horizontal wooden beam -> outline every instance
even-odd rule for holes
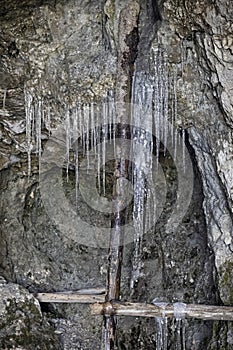
[[[114,315],[123,316],[146,317],[168,317],[168,318],[176,316],[177,318],[177,311],[175,305],[171,304],[167,304],[166,306],[160,306],[152,304],[135,303],[121,302],[107,302],[103,303],[96,303],[90,306],[92,315]],[[193,318],[205,320],[220,320],[233,321],[233,307],[223,306],[217,306],[197,304],[184,304],[183,314],[179,314],[181,318]]]
[[[60,292],[44,293],[38,293],[34,294],[34,296],[39,302],[44,303],[85,303],[89,304],[96,303],[104,303],[105,299],[105,293],[106,289],[104,288],[93,288],[89,289],[82,289],[75,291]]]
[[[233,321],[233,306],[221,306],[197,304],[183,304],[182,311],[180,307],[177,308],[177,304],[156,304],[158,305],[142,303],[118,302],[105,302],[105,298],[106,288],[91,288],[89,289],[82,289],[75,291],[44,293],[40,293],[32,294],[42,303],[73,303],[90,304],[91,312],[92,315],[102,315],[109,316],[113,315],[120,316],[147,317],[167,317],[169,318],[177,316],[177,309],[180,314],[180,317],[201,319],[204,320],[220,320]]]

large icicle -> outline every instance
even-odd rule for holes
[[[152,206],[153,202],[155,202],[153,197],[152,174],[152,105],[153,91],[151,82],[151,78],[146,72],[136,72],[133,81],[132,101],[133,103],[132,119],[133,129],[133,139],[132,141],[133,147],[132,151],[134,164],[133,178],[134,194],[133,213],[134,235],[134,254],[132,264],[132,273],[130,286],[133,293],[134,287],[142,273],[142,268],[143,264],[142,260],[143,240],[144,231],[149,227],[149,222],[154,219],[151,218]]]
[[[3,110],[5,110],[6,105],[6,101],[7,89],[4,89],[3,94]]]
[[[26,148],[27,152],[28,170],[28,176],[32,175],[31,174],[31,161],[32,141],[32,123],[34,118],[33,113],[34,115],[33,97],[29,90],[25,87],[24,90],[25,105],[26,123]]]
[[[66,106],[65,111],[65,123],[66,141],[66,171],[67,183],[69,179],[69,171],[70,155],[71,137],[70,119],[70,115],[69,106]]]
[[[167,317],[165,317],[165,314],[161,316],[163,317],[156,317],[155,320],[157,329],[156,336],[156,350],[167,350],[168,346],[168,334]],[[167,303],[165,302],[160,302],[156,300],[158,299],[154,299],[153,302],[153,304],[160,307],[165,310],[165,308],[167,305]]]
[[[185,350],[185,316],[186,304],[181,302],[177,302],[173,304],[174,308],[174,315],[176,322],[177,339],[176,344],[176,349],[179,350]]]
[[[106,159],[106,145],[108,134],[107,136],[108,130],[109,118],[108,114],[107,97],[106,95],[103,96],[102,107],[102,136],[103,134],[102,141],[102,178],[103,194],[105,197],[106,187],[106,169],[105,165]]]
[[[90,165],[89,142],[90,123],[90,106],[87,102],[84,106],[84,115],[83,113],[84,118],[83,122],[85,123],[84,129],[85,141],[85,147],[87,162],[87,172],[89,171]]]
[[[39,96],[36,102],[35,107],[35,114],[36,128],[35,133],[36,131],[36,152],[38,156],[39,164],[39,170],[40,172],[41,164],[42,147],[41,142],[41,130],[42,126],[43,110],[43,102],[41,97]]]
[[[163,116],[164,120],[163,123],[164,147],[164,154],[165,154],[167,146],[168,130],[168,111],[169,93],[169,75],[168,68],[167,55],[164,54],[164,61],[163,65],[164,73],[163,81],[164,79],[164,84],[163,101],[164,99],[163,106],[164,110],[163,111]]]
[[[79,137],[78,128],[78,109],[76,106],[73,110],[73,147],[74,153],[75,171],[75,197],[76,207],[77,205],[78,192],[79,174],[79,163],[78,159],[79,153],[78,141]]]

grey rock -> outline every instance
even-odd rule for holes
[[[65,120],[66,107],[81,102],[101,101],[104,93],[116,87],[119,44],[119,22],[121,10],[125,7],[125,1],[36,1],[12,1],[2,3],[0,11],[1,32],[0,59],[0,191],[1,207],[0,272],[5,279],[18,284],[6,284],[4,279],[0,281],[0,292],[2,307],[0,313],[1,331],[0,344],[3,349],[43,349],[90,349],[100,348],[102,327],[102,318],[92,318],[87,307],[70,305],[43,305],[41,310],[37,302],[23,287],[32,292],[72,290],[105,285],[107,268],[107,249],[97,245],[93,248],[81,243],[72,236],[67,227],[63,230],[57,226],[53,216],[46,210],[41,193],[38,164],[37,125],[30,136],[26,135],[25,92],[29,91],[33,100],[32,109],[38,111],[38,100],[42,100],[45,113],[41,131],[42,149],[46,147],[51,131],[63,127],[60,139],[55,141],[64,148]],[[148,231],[144,240],[142,273],[132,294],[128,288],[131,275],[133,246],[130,242],[125,248],[122,281],[122,300],[151,301],[156,297],[172,302],[179,301],[202,303],[221,303],[232,305],[233,232],[232,227],[233,203],[233,134],[232,68],[233,56],[232,3],[226,0],[192,2],[167,0],[158,2],[159,15],[152,12],[151,1],[139,1],[141,8],[138,24],[139,39],[136,66],[139,71],[150,75],[153,70],[150,47],[155,51],[161,46],[167,56],[170,78],[177,72],[177,127],[186,129],[187,143],[194,166],[195,178],[193,196],[186,214],[175,233],[168,233],[164,228],[176,200],[177,179],[174,164],[168,156],[161,159],[167,182],[167,199],[164,211],[154,230]],[[232,328],[231,324],[197,322],[193,320],[187,323],[187,349],[230,349],[232,341]],[[119,349],[155,349],[155,329],[154,320],[135,319],[125,320],[121,318],[119,322]],[[58,194],[57,186],[63,186],[67,202],[62,205],[75,208],[73,164],[70,164],[70,180],[67,184],[64,176],[60,178],[60,183],[52,182],[48,194]],[[109,216],[98,215],[79,198],[78,206],[84,221],[99,226],[109,220]],[[28,142],[31,148],[31,176],[27,176]],[[175,339],[171,337],[169,346],[173,349]],[[54,215],[65,207],[54,208]],[[141,82],[149,85],[147,80]]]
[[[61,349],[61,344],[58,337],[54,333],[53,327],[43,317],[38,301],[21,286],[10,283],[1,283],[0,288],[0,343],[1,349],[19,349],[23,350],[36,349]]]

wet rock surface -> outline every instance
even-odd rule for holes
[[[36,139],[32,139],[31,164],[31,174],[28,178],[25,106],[25,89],[33,91],[35,98],[42,96],[51,107],[51,126],[46,119],[42,126],[42,147],[46,145],[50,128],[64,122],[64,113],[67,103],[71,104],[79,98],[88,102],[92,99],[99,101],[107,90],[114,88],[117,78],[117,53],[119,46],[119,25],[120,12],[124,7],[125,1],[30,1],[3,1],[0,11],[1,32],[0,37],[0,192],[1,207],[0,272],[10,284],[0,284],[0,299],[2,303],[0,314],[1,329],[0,344],[2,349],[96,349],[101,347],[102,319],[90,316],[88,307],[82,306],[49,304],[40,306],[37,302],[24,288],[31,292],[61,291],[105,285],[107,268],[107,248],[89,247],[78,242],[58,228],[46,211],[41,197],[36,148]],[[178,301],[197,303],[232,305],[232,264],[233,260],[232,225],[233,184],[232,171],[233,153],[232,138],[233,115],[232,88],[232,4],[226,1],[214,1],[188,2],[168,0],[159,3],[152,12],[152,1],[139,1],[141,9],[138,26],[139,42],[136,62],[139,70],[150,71],[150,45],[156,51],[159,45],[166,53],[172,77],[175,71],[177,78],[177,127],[186,129],[186,142],[193,163],[195,179],[192,199],[185,217],[174,234],[168,234],[164,228],[176,198],[177,176],[173,162],[161,152],[161,162],[166,175],[168,198],[163,214],[153,230],[148,231],[143,241],[142,274],[133,292],[129,288],[132,266],[133,244],[129,244],[125,247],[122,283],[122,300],[151,301],[156,298],[171,302]],[[187,349],[203,350],[232,349],[232,324],[222,322],[202,322],[189,320],[186,329]],[[118,349],[155,349],[155,320],[122,318],[119,320]],[[63,180],[66,196],[75,208],[74,182],[71,168],[70,184]],[[175,349],[175,337],[171,331],[169,349]],[[91,216],[88,207],[83,206],[83,217]]]

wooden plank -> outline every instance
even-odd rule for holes
[[[43,293],[38,293],[34,294],[35,298],[37,298],[39,302],[44,303],[85,303],[89,304],[96,303],[100,303],[105,301],[105,288],[92,288],[90,289],[85,289],[74,291],[61,292]]]

